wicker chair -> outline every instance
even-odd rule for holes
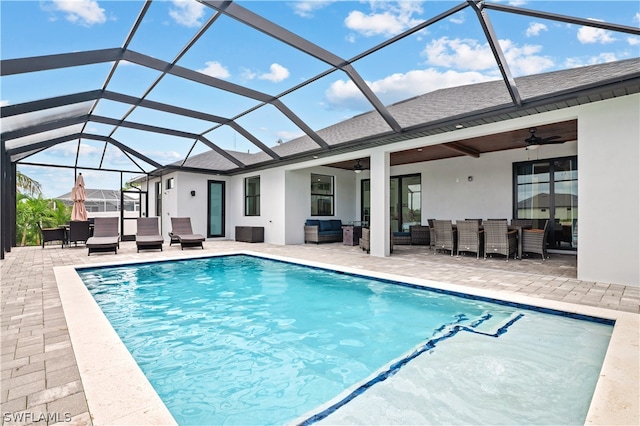
[[[457,238],[456,234],[456,230],[454,230],[451,220],[434,220],[435,233],[436,235],[435,250],[446,250],[450,251],[452,257],[456,249]]]
[[[86,243],[86,242],[90,236],[90,221],[69,221],[69,227],[68,242],[69,244],[73,243],[76,247],[78,242]]]
[[[61,248],[64,248],[65,230],[59,227],[53,228],[42,228],[41,222],[37,222],[38,229],[39,229],[41,234],[42,248],[44,249],[46,241],[47,242],[59,241],[61,244]]]
[[[410,231],[410,239],[412,245],[430,245],[430,227],[426,226],[418,225],[413,225],[409,227]]]
[[[520,226],[524,228],[533,228],[533,219],[512,219],[511,221],[511,225],[514,226]]]
[[[366,253],[370,253],[370,229],[368,228],[363,227],[361,236],[359,240],[359,246],[362,250],[368,252]]]
[[[458,238],[457,247],[458,256],[462,250],[462,252],[473,252],[477,254],[477,258],[479,258],[484,246],[484,232],[481,228],[477,220],[459,220],[456,222],[457,226],[457,234]]]
[[[436,236],[435,231],[434,220],[436,219],[428,219],[429,233],[430,240],[429,241],[429,248],[433,250],[435,250]]]
[[[546,242],[549,229],[549,222],[547,219],[543,229],[524,229],[522,232],[522,253],[533,253],[540,254],[543,260],[548,257],[546,246]]]
[[[507,219],[502,220],[488,220],[483,223],[485,243],[485,260],[489,254],[501,254],[506,256],[507,262],[510,255],[516,256],[517,250],[517,230],[508,231]]]

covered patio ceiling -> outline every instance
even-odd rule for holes
[[[395,166],[443,159],[464,156],[478,157],[482,154],[513,149],[525,149],[529,146],[524,140],[530,136],[530,129],[520,129],[520,130],[498,133],[491,135],[459,140],[455,142],[424,146],[407,150],[398,151],[390,153],[390,165]],[[545,138],[553,136],[560,136],[553,141],[560,143],[577,140],[577,120],[571,120],[536,127],[536,135]],[[327,166],[349,170],[353,169],[354,161],[350,160],[327,164]],[[369,157],[360,159],[360,164],[365,170],[370,168]]]
[[[59,51],[26,57],[4,57],[12,52],[39,52],[23,40],[24,32],[12,32],[10,22],[26,19],[17,14],[24,5],[2,4],[3,52],[0,70],[2,88],[4,93],[41,93],[16,103],[2,99],[2,149],[12,162],[60,166],[43,154],[57,146],[66,146],[70,154],[65,166],[159,174],[176,169],[219,174],[231,174],[310,159],[312,155],[330,159],[332,155],[453,130],[459,125],[470,126],[514,118],[582,102],[590,102],[637,92],[640,73],[635,62],[626,63],[624,71],[606,72],[565,87],[559,82],[545,92],[537,88],[545,78],[535,79],[514,62],[505,42],[509,35],[501,32],[504,22],[522,19],[593,29],[597,31],[639,38],[639,27],[557,13],[552,4],[543,4],[548,10],[528,9],[483,1],[437,2],[414,16],[404,29],[384,35],[381,41],[355,53],[341,47],[325,48],[322,40],[313,39],[298,22],[282,20],[274,6],[285,7],[283,2],[248,2],[198,0],[197,4],[203,11],[189,38],[176,31],[175,39],[183,38],[181,47],[159,51],[148,42],[161,34],[151,31],[160,12],[169,2],[125,1],[133,21],[121,43],[110,46],[101,40],[90,50],[60,44]],[[485,91],[490,101],[461,110],[443,110],[442,117],[433,117],[418,108],[421,92],[404,102],[389,103],[373,82],[372,68],[386,66],[400,44],[429,37],[441,24],[466,20],[465,27],[473,26],[491,58],[494,78],[481,78],[472,88]],[[247,58],[261,51],[283,49],[308,66],[291,84],[280,84],[275,91],[268,91],[253,78],[241,83],[197,66],[196,52],[228,49],[229,45]],[[529,128],[517,131],[393,153],[392,165],[524,147]],[[314,110],[320,102],[308,96],[315,85],[325,89],[333,81],[350,86],[360,100],[359,114],[343,122],[317,120]],[[563,141],[576,140],[577,126],[575,121],[538,127],[538,136],[559,135]],[[66,87],[78,75],[90,75],[96,83],[68,93]],[[263,133],[261,125],[271,120],[292,136],[275,139],[275,133]],[[189,160],[204,153],[212,155],[204,165],[194,167]],[[450,104],[455,95],[443,81],[432,93],[448,93]],[[87,148],[94,152],[90,163],[84,162]],[[331,163],[336,167],[352,168],[350,163]],[[627,58],[640,57],[637,47]],[[253,45],[255,36],[265,44]],[[457,37],[455,27],[447,37]],[[88,41],[77,46],[93,46]]]

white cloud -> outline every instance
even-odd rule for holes
[[[536,22],[531,22],[525,33],[526,36],[529,37],[537,36],[539,35],[541,31],[547,31],[548,29],[546,25],[542,23]]]
[[[213,77],[220,78],[226,78],[230,77],[230,74],[226,67],[216,61],[208,61],[204,63],[206,64],[205,68],[197,70],[199,72]]]
[[[296,1],[292,3],[293,9],[295,14],[306,18],[312,17],[315,11],[323,8],[333,3],[333,1],[311,0],[309,1]]]
[[[396,73],[379,80],[367,83],[376,95],[381,99],[384,104],[388,104],[439,89],[481,82],[496,79],[496,77],[483,74],[475,71],[461,72],[450,70],[441,72],[433,68],[419,70],[413,70],[406,73]],[[372,107],[353,83],[349,80],[338,80],[333,83],[325,93],[328,102],[334,109],[344,109],[367,110],[372,109]]]
[[[486,42],[482,44],[478,41],[473,39],[451,39],[446,37],[434,40],[426,46],[424,52],[428,64],[448,68],[453,68],[461,70],[484,71],[497,75],[497,65],[490,47]],[[537,55],[542,50],[542,46],[532,45],[519,46],[509,40],[499,40],[500,44],[509,68],[514,76],[538,73],[550,68],[555,64],[549,58]]]
[[[616,41],[609,31],[603,29],[585,26],[578,28],[577,37],[580,42],[584,44],[591,44],[598,43],[605,44],[610,43]],[[590,19],[594,21],[600,21],[595,19]]]
[[[638,37],[629,37],[628,36],[627,41],[630,46],[636,46],[640,44],[640,38]]]
[[[76,23],[85,26],[90,26],[94,24],[100,24],[106,22],[105,10],[99,7],[98,2],[94,0],[54,0],[53,2],[55,9],[66,13],[66,18],[69,22]]]
[[[458,25],[466,23],[465,22],[465,16],[463,12],[459,12],[450,18],[449,17],[449,21],[455,24],[459,24]]]
[[[178,24],[189,27],[197,27],[201,25],[201,21],[200,20],[204,15],[205,6],[196,1],[190,0],[173,0],[173,4],[174,8],[170,9],[169,14]]]
[[[280,82],[288,78],[290,74],[287,68],[277,63],[273,63],[270,67],[270,72],[268,73],[261,74],[258,78],[262,80],[267,80],[275,83]]]
[[[0,100],[0,106],[2,107],[10,105],[10,102],[7,100]]]
[[[480,44],[477,40],[471,39],[451,39],[447,37],[442,37],[433,40],[428,44],[423,52],[427,58],[427,63],[432,65],[450,68],[456,68],[474,70],[486,70],[495,67],[495,61],[488,43]]]
[[[636,13],[632,19],[633,19],[633,21],[640,23],[640,12],[636,12]]]
[[[242,74],[241,72],[241,77],[246,80],[251,80],[257,77],[257,73],[249,69],[243,69]]]
[[[376,2],[374,1],[369,4],[375,10],[368,14],[358,11],[351,11],[345,20],[345,24],[348,28],[366,36],[373,36],[378,35],[391,36],[399,33],[422,22],[420,19],[412,19],[413,14],[422,12],[421,2],[415,2],[411,1],[394,3],[390,2]]]
[[[576,57],[572,58],[568,58],[565,62],[565,68],[574,68],[591,65],[603,63],[612,62],[619,60],[615,53],[609,52],[605,52],[598,55],[586,58],[578,58]]]

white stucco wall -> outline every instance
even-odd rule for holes
[[[519,149],[483,154],[478,159],[466,156],[430,162],[390,167],[388,176],[420,173],[422,177],[422,223],[431,218],[457,220],[467,218],[511,218],[513,210],[512,166],[514,162],[578,155],[578,242],[578,279],[640,286],[640,212],[640,173],[638,167],[640,156],[640,95],[634,95],[461,130],[395,144],[392,149],[398,150],[530,127],[558,121],[578,119],[578,142],[545,146],[533,151]],[[230,177],[218,177],[180,172],[163,176],[163,232],[170,231],[170,216],[191,216],[195,231],[206,235],[207,209],[207,180],[226,180],[226,239],[234,239],[236,225],[264,226],[265,242],[275,244],[303,244],[303,222],[310,217],[310,174],[315,173],[335,176],[335,218],[345,221],[360,220],[360,179],[369,177],[380,185],[374,170],[357,175],[351,171],[324,167],[321,162],[349,160],[386,152],[390,147],[379,147],[369,151],[362,151]],[[261,215],[257,217],[244,217],[244,177],[261,175]],[[166,178],[175,177],[176,188],[172,190],[165,190]],[[150,211],[154,212],[153,185],[149,197]],[[387,211],[383,198],[377,197],[377,204]],[[374,252],[382,256],[386,255],[386,249]],[[196,191],[195,198],[190,195],[191,189]]]
[[[578,127],[579,147],[579,233],[578,278],[584,280],[640,286],[640,174],[639,170],[640,150],[640,94],[586,105],[580,108]]]
[[[427,219],[475,219],[502,218],[511,219],[513,215],[513,163],[541,159],[577,155],[576,141],[557,145],[543,146],[536,150],[529,151],[522,149],[483,154],[478,158],[464,156],[419,164],[417,170],[422,172],[422,222],[426,223]],[[472,182],[467,179],[472,176]]]

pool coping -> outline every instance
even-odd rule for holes
[[[89,265],[76,265],[55,267],[54,272],[73,347],[84,388],[90,413],[95,424],[135,424],[139,425],[178,424],[153,388],[75,271],[81,269],[143,263],[139,261],[118,261]],[[243,250],[234,250],[227,252],[212,254],[182,253],[151,262],[243,254],[386,280],[395,281],[452,292],[459,292],[475,296],[575,314],[597,317],[616,321],[587,416],[584,424],[639,424],[640,412],[638,385],[640,371],[638,363],[640,315],[625,312],[530,297],[427,280],[414,277],[400,276],[372,271]],[[339,401],[360,384],[356,384],[330,401],[291,422],[297,424]],[[366,392],[357,398],[366,398]],[[376,386],[385,386],[383,381]]]

